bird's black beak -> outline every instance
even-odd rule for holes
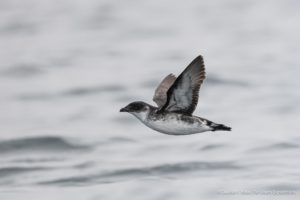
[[[128,112],[129,110],[125,107],[126,108],[122,108],[121,107],[120,112]]]

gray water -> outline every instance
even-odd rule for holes
[[[266,1],[262,0],[242,1],[237,0],[201,1],[194,0],[182,1],[135,1],[35,0],[1,0],[0,5],[0,156],[0,199],[24,200],[57,199],[87,200],[104,199],[155,199],[160,200],[173,199],[299,199],[300,189],[300,116],[299,67],[300,43],[299,38],[300,2],[295,0]],[[160,134],[144,126],[130,115],[119,113],[119,109],[134,100],[142,100],[152,104],[152,97],[154,90],[161,79],[171,72],[178,75],[199,53],[204,56],[208,76],[201,89],[198,107],[194,114],[233,127],[232,132],[211,132],[179,137]]]

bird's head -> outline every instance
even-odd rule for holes
[[[149,113],[150,109],[151,106],[144,102],[140,101],[136,101],[129,104],[123,108],[120,109],[120,112],[127,112],[134,115],[135,116],[139,119],[144,121]]]

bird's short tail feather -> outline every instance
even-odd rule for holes
[[[222,124],[215,124],[212,126],[213,130],[211,131],[222,131],[220,130],[225,131],[231,131],[231,127],[226,126]]]

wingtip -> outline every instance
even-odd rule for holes
[[[198,55],[190,64],[189,66],[194,64],[195,63],[199,63],[202,68],[204,69],[205,65],[204,67],[204,60],[202,55]]]
[[[196,60],[202,60],[203,62],[203,56],[199,54],[195,59]]]
[[[200,54],[196,57],[198,58],[202,58],[203,60],[203,56]]]

